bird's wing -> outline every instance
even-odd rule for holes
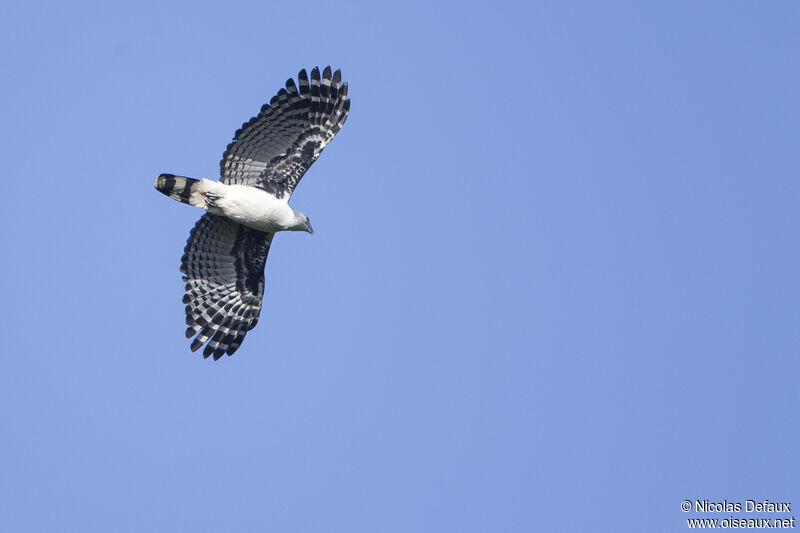
[[[305,70],[301,70],[298,76],[299,89],[292,78],[286,81],[286,89],[282,89],[261,110],[259,114],[248,121],[235,134],[233,140],[228,146],[220,163],[221,182],[228,184],[243,184],[259,187],[279,198],[289,197],[303,175],[341,128],[348,116],[350,101],[347,97],[348,84],[341,82],[341,74],[339,70],[331,74],[331,67],[326,67],[320,77],[319,68],[315,67],[311,72],[310,80]]]
[[[187,339],[196,336],[190,347],[193,352],[205,344],[204,357],[213,356],[215,360],[225,354],[232,355],[241,344],[247,332],[255,327],[261,310],[264,285],[264,268],[273,234],[258,231],[239,224],[227,218],[208,213],[202,216],[191,231],[182,258],[181,271],[184,275],[186,293],[182,299],[186,306]]]

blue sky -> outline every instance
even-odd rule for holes
[[[0,374],[0,529],[7,531],[476,531],[684,531],[683,499],[800,501],[797,416],[800,339],[800,258],[797,245],[800,8],[793,2],[431,3],[140,3],[126,6],[82,3],[8,5],[0,22],[3,185],[3,370]],[[328,65],[341,68],[353,101],[349,121],[302,181],[291,203],[314,219],[315,234],[278,234],[267,262],[265,304],[260,323],[233,357],[214,362],[190,353],[185,337],[179,260],[189,230],[201,212],[158,195],[151,184],[162,171],[215,179],[221,154],[236,129],[301,68]]]

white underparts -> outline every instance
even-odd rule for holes
[[[205,209],[214,214],[225,216],[241,224],[261,231],[272,232],[302,229],[305,216],[298,213],[288,205],[286,201],[277,199],[267,192],[259,188],[245,185],[229,185],[203,178],[192,193],[191,204]]]

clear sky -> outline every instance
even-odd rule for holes
[[[800,8],[796,2],[292,2],[9,3],[0,22],[2,201],[3,368],[0,372],[0,531],[300,531],[304,532],[685,531],[684,499],[789,501],[800,508],[798,434],[800,327],[799,182]],[[216,178],[220,156],[236,129],[302,67],[341,67],[353,101],[349,121],[302,181],[291,203],[312,218],[316,234],[278,234],[267,262],[265,304],[260,323],[233,357],[214,362],[188,352],[179,264],[186,237],[201,211],[169,200],[152,188],[159,172]]]

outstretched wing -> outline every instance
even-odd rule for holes
[[[258,116],[252,118],[237,131],[232,142],[228,146],[220,163],[221,182],[228,184],[243,184],[259,187],[279,198],[290,196],[303,175],[341,128],[348,116],[350,101],[347,97],[348,83],[341,83],[341,74],[339,70],[331,74],[331,67],[326,67],[321,77],[319,68],[315,67],[311,72],[310,81],[305,69],[298,74],[299,90],[293,79],[287,80],[285,89],[281,89],[261,110]]]
[[[186,304],[187,339],[196,336],[190,347],[193,352],[205,344],[204,357],[213,356],[215,361],[225,353],[232,355],[241,344],[247,332],[255,327],[261,310],[264,285],[264,268],[273,234],[258,231],[239,224],[227,218],[208,213],[202,216],[191,231],[182,259],[181,270],[184,274],[186,293],[182,301]]]

